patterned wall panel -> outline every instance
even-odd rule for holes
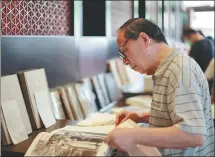
[[[20,1],[16,0],[2,0],[2,21],[1,26],[3,35],[70,35],[70,24],[71,14],[70,1],[58,1],[52,0],[54,1],[48,1],[24,0]]]

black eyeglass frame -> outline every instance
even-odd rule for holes
[[[125,48],[124,47],[126,44],[130,39],[127,39],[125,42],[118,50],[119,55],[122,60],[125,59],[126,59],[126,56],[123,49],[123,51],[120,50]]]

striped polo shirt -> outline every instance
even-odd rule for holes
[[[175,51],[170,54],[165,59],[159,66],[153,76],[154,87],[153,92],[153,98],[151,106],[151,116],[149,122],[149,127],[165,127],[174,126],[186,132],[200,134],[205,135],[205,143],[201,146],[183,149],[159,149],[163,155],[174,156],[214,156],[214,126],[211,109],[211,105],[208,85],[207,80],[199,65],[191,58],[185,54],[176,52]]]

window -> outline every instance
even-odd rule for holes
[[[206,36],[210,36],[214,38],[214,11],[206,11],[204,12],[194,12],[193,16],[191,18],[191,28],[198,29],[196,30],[201,30],[204,34]]]
[[[190,7],[206,6],[214,6],[214,1],[182,1],[182,3],[185,8]]]

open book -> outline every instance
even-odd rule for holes
[[[107,126],[87,127],[71,126],[67,126],[61,129],[55,130],[50,133],[44,132],[40,133],[35,139],[29,148],[25,156],[145,156],[143,155],[152,156],[161,156],[159,152],[156,148],[143,146],[138,146],[134,152],[129,152],[128,153],[118,151],[114,149],[108,147],[108,145],[103,142],[103,140],[107,134],[111,132],[116,127],[113,125],[109,125]],[[131,128],[138,127],[133,121],[129,120],[117,126],[123,128]]]
[[[51,132],[52,133],[43,132],[38,135],[33,142],[29,148],[25,156],[106,156],[105,154],[107,153],[108,147],[103,141],[104,137],[112,130],[115,129],[113,125],[112,126],[94,127],[89,127],[67,126],[61,129],[56,130]]]

